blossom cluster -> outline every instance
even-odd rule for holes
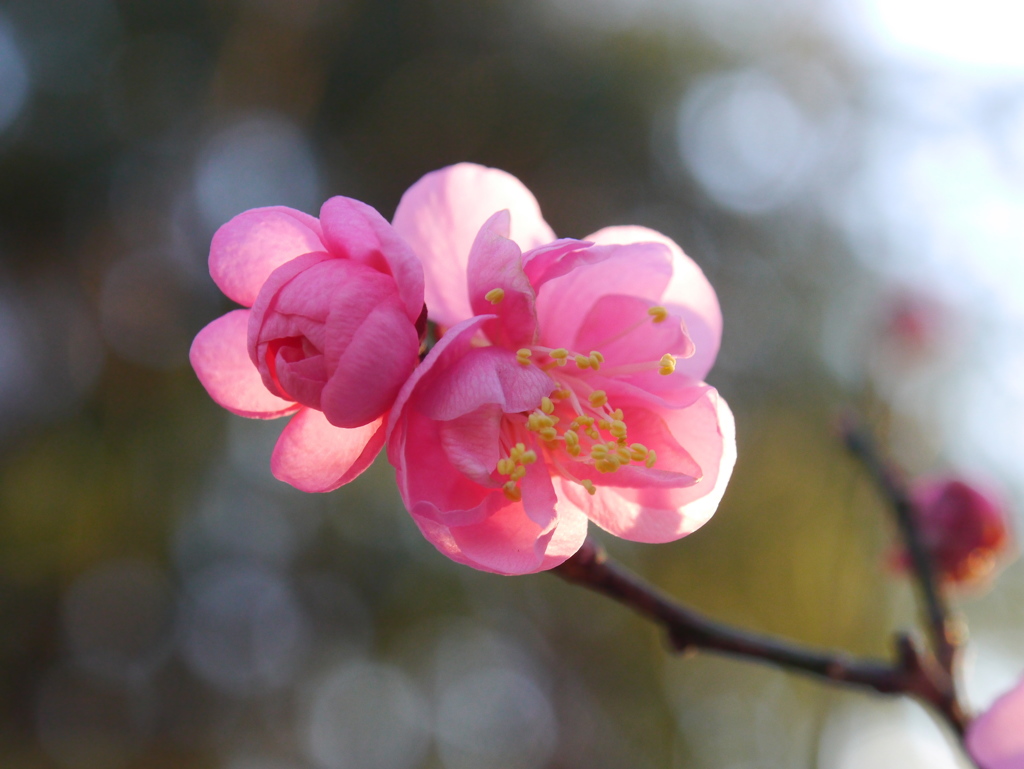
[[[640,542],[667,542],[687,535],[711,518],[724,492],[736,458],[733,418],[725,401],[704,380],[718,353],[722,323],[716,294],[699,268],[669,237],[642,227],[608,227],[580,240],[555,237],[530,190],[506,172],[464,163],[427,174],[405,193],[390,224],[372,207],[345,197],[330,198],[316,218],[282,206],[245,211],[221,227],[212,240],[209,271],[220,290],[243,307],[216,319],[197,335],[189,357],[200,380],[216,403],[241,416],[266,419],[292,415],[271,456],[273,475],[308,493],[334,490],[359,475],[385,446],[405,505],[424,536],[445,556],[478,569],[505,574],[524,574],[556,567],[582,547],[589,521],[617,536]],[[433,323],[440,340],[423,355],[427,319]]]

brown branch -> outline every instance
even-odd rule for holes
[[[897,637],[897,654],[895,663],[856,659],[846,654],[813,650],[785,641],[740,630],[715,621],[681,605],[653,586],[609,559],[601,547],[589,538],[579,552],[552,571],[564,579],[606,595],[627,606],[659,625],[667,632],[671,645],[677,652],[704,649],[756,660],[837,683],[862,687],[886,694],[908,694],[933,707],[961,738],[965,727],[965,719],[954,693],[952,681],[931,655],[922,654],[909,636]]]
[[[950,618],[950,611],[938,582],[932,560],[922,540],[916,521],[913,503],[898,473],[882,459],[870,435],[858,426],[854,419],[848,416],[841,421],[840,431],[846,447],[863,465],[889,504],[911,563],[912,570],[923,602],[928,627],[936,658],[946,673],[952,677],[959,651],[958,635]]]

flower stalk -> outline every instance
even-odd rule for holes
[[[603,548],[589,538],[577,554],[551,571],[565,580],[610,597],[660,626],[667,634],[671,646],[678,653],[686,654],[701,650],[713,651],[766,663],[828,681],[872,690],[884,694],[903,694],[914,697],[929,706],[945,720],[958,737],[962,739],[966,725],[965,715],[957,699],[951,678],[931,653],[922,650],[912,637],[901,634],[896,637],[896,654],[893,662],[856,658],[844,652],[816,650],[785,640],[736,628],[709,618],[683,605],[608,557]]]
[[[881,457],[873,439],[852,417],[845,417],[840,423],[840,433],[846,447],[862,464],[888,503],[893,515],[910,561],[912,571],[919,590],[936,659],[949,677],[953,676],[960,651],[958,635],[947,603],[938,581],[935,567],[924,543],[914,515],[914,507],[908,490],[897,472]]]

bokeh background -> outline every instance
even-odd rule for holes
[[[5,0],[0,1],[0,764],[11,769],[221,768],[237,769],[489,769],[711,767],[957,767],[958,759],[926,712],[911,703],[833,689],[773,669],[706,655],[674,659],[654,630],[617,605],[546,575],[506,579],[449,563],[420,538],[401,506],[383,461],[351,486],[326,496],[301,495],[270,477],[268,455],[281,425],[234,418],[210,402],[186,363],[191,336],[229,307],[206,274],[207,246],[216,227],[245,208],[280,203],[314,213],[329,194],[357,196],[390,217],[403,190],[427,171],[465,159],[510,170],[534,191],[556,233],[578,237],[609,224],[641,223],[671,235],[701,264],[719,293],[726,321],[721,357],[710,378],[738,414],[740,462],[719,513],[703,530],[671,546],[637,546],[604,537],[611,553],[698,609],[747,627],[866,655],[888,655],[890,634],[915,622],[911,589],[882,568],[893,532],[875,492],[838,446],[832,426],[838,408],[857,407],[912,476],[954,470],[997,487],[1012,508],[1024,486],[1024,50],[1013,0]],[[1024,568],[1008,565],[992,588],[956,597],[972,628],[966,684],[971,703],[982,707],[1024,670]]]

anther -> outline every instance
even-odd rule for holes
[[[544,396],[546,397],[542,397],[541,404],[541,409],[544,413],[549,415],[553,413],[554,409],[554,405],[552,400],[548,397]]]
[[[577,354],[574,359],[575,363],[579,369],[586,369],[591,366],[591,362],[589,358],[580,354]]]
[[[595,468],[602,473],[611,473],[616,471],[619,467],[621,463],[617,455],[613,454],[609,454],[609,455],[596,461]]]
[[[647,458],[648,450],[642,443],[633,443],[630,447],[630,454],[633,461],[642,462]]]
[[[523,465],[519,465],[514,468],[510,474],[510,479],[513,481],[517,481],[524,477],[526,473],[526,469]]]
[[[520,460],[523,465],[527,465],[535,463],[537,460],[537,455],[535,451],[531,449],[523,453]]]
[[[606,404],[608,399],[605,391],[601,390],[595,390],[589,394],[588,398],[591,405],[596,408],[600,408]]]
[[[656,461],[656,452],[653,450],[649,450],[647,456],[645,460],[645,464],[647,468],[652,468]]]
[[[596,444],[591,447],[590,456],[596,460],[602,459],[606,457],[608,453],[608,447],[604,444]]]
[[[497,468],[497,472],[502,475],[510,475],[515,468],[516,464],[511,458],[503,458],[498,461]]]
[[[607,428],[611,435],[617,438],[623,438],[626,436],[627,432],[626,424],[619,419],[616,419],[611,422],[610,428]]]
[[[545,441],[554,441],[557,437],[557,432],[555,428],[549,426],[547,427],[543,427],[538,430],[540,437]]]
[[[660,360],[659,374],[664,375],[670,375],[675,371],[676,361],[674,357],[670,354],[666,353]]]
[[[563,348],[558,348],[550,351],[549,356],[556,361],[558,366],[566,366],[567,360],[569,354],[567,349]]]
[[[616,420],[624,420],[624,414],[622,409],[614,409],[610,414],[611,419]]]
[[[522,493],[514,481],[508,481],[503,486],[503,492],[508,499],[515,502],[521,501]]]
[[[651,316],[654,323],[660,323],[666,320],[668,316],[668,312],[666,308],[662,306],[652,306],[647,311],[649,316]]]
[[[604,360],[604,356],[600,353],[596,351],[592,351],[588,358],[589,366],[596,371],[599,369],[601,364]]]
[[[571,392],[567,387],[562,386],[557,389],[552,393],[552,397],[562,400],[565,400],[571,397]]]
[[[529,348],[520,348],[516,354],[517,360],[520,364],[525,366],[529,365],[532,352]]]
[[[625,445],[616,445],[615,452],[623,464],[628,464],[632,459],[630,450]]]
[[[596,495],[596,488],[593,482],[589,479],[583,479],[580,483],[587,491],[591,495]]]
[[[486,293],[484,297],[488,302],[495,305],[501,302],[506,294],[503,288],[494,288]]]
[[[600,419],[597,424],[598,428],[602,430],[609,430],[612,424],[609,420],[605,419]]]

